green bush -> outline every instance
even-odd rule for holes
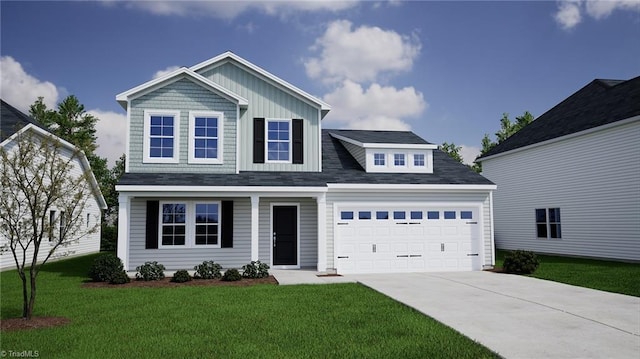
[[[189,275],[188,271],[184,270],[178,270],[171,279],[172,282],[181,283],[187,282],[192,280],[191,276]]]
[[[165,267],[161,264],[156,261],[151,262],[147,261],[141,266],[136,267],[136,272],[137,270],[136,277],[138,279],[142,279],[146,281],[156,280],[160,280],[165,277],[164,273]]]
[[[503,268],[505,272],[515,274],[531,274],[535,272],[539,265],[539,261],[535,253],[529,251],[521,250],[517,250],[508,252],[505,256],[503,264]]]
[[[248,278],[264,278],[269,276],[269,270],[268,272],[269,266],[265,263],[258,261],[251,261],[250,263],[242,267],[243,271],[243,277]]]
[[[221,277],[221,265],[216,263],[213,261],[204,261],[203,263],[195,266],[194,269],[196,271],[193,278],[206,279],[212,279]]]
[[[94,261],[90,269],[88,274],[90,278],[94,281],[99,282],[110,282],[113,277],[118,274],[124,270],[122,262],[118,257],[113,254],[109,253],[105,253],[97,257]]]
[[[118,230],[117,226],[107,224],[103,222],[101,230],[101,236],[100,251],[111,252],[115,252],[117,249],[117,240]]]
[[[237,269],[227,269],[222,277],[223,282],[224,281],[238,281],[242,279],[241,275]]]
[[[117,285],[121,284],[125,284],[130,282],[130,278],[124,270],[117,273],[113,276],[109,282],[111,284]]]

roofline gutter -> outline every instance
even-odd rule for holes
[[[434,144],[406,144],[384,143],[363,143],[341,135],[333,133],[329,129],[329,134],[333,137],[340,140],[353,144],[362,148],[395,149],[437,149],[438,146]]]
[[[305,187],[275,186],[214,186],[168,185],[118,185],[115,187],[117,192],[137,192],[142,193],[161,192],[165,195],[172,193],[178,193],[182,194],[190,192],[207,193],[217,192],[220,193],[227,193],[231,192],[240,193],[292,193],[296,194],[305,193],[322,193],[327,192],[328,187]]]
[[[330,192],[364,192],[388,190],[401,191],[445,191],[492,191],[497,189],[497,185],[493,184],[489,185],[471,184],[347,184],[329,183],[327,186]]]

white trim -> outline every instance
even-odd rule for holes
[[[224,140],[225,117],[223,112],[213,111],[189,111],[189,118],[188,149],[188,163],[201,164],[223,164],[224,160],[223,146]],[[195,158],[195,121],[196,117],[217,118],[217,156],[216,158]]]
[[[366,172],[371,173],[433,173],[433,154],[432,150],[410,150],[406,151],[394,149],[365,149],[365,162]],[[424,166],[416,166],[414,162],[415,155],[420,155],[424,156]],[[385,165],[375,165],[375,154],[383,154]],[[395,165],[395,155],[404,155],[404,165]]]
[[[326,195],[327,194],[323,193],[316,196],[317,208],[317,271],[322,272],[327,271],[327,246],[326,229],[327,225],[326,216],[327,209],[326,208]]]
[[[185,67],[182,67],[164,76],[151,80],[131,89],[116,95],[116,99],[125,109],[129,108],[130,101],[180,80],[189,77],[197,84],[211,91],[216,93],[240,106],[248,106],[248,100],[221,86],[193,71]]]
[[[264,147],[265,159],[265,164],[270,163],[284,163],[291,164],[293,155],[292,147],[293,143],[292,138],[293,133],[292,128],[292,119],[280,118],[265,118],[265,131],[264,135],[265,141]],[[269,160],[269,150],[268,146],[270,141],[268,137],[269,130],[268,128],[270,122],[287,122],[288,126],[288,160]],[[271,140],[278,142],[276,143],[285,142],[279,140]]]
[[[131,119],[130,102],[131,101],[127,100],[126,121],[126,130],[125,153],[125,173],[129,173],[130,160],[130,133]]]
[[[495,266],[496,261],[495,260],[495,255],[496,249],[495,245],[494,224],[494,220],[493,199],[493,191],[489,193],[490,226],[490,237],[491,245],[492,257],[491,266]]]
[[[240,149],[242,145],[241,138],[240,134],[242,133],[242,129],[241,126],[242,124],[240,120],[240,107],[238,104],[236,107],[236,130],[235,163],[235,172],[237,175],[240,171],[240,167],[241,157]]]
[[[285,81],[263,69],[257,66],[235,54],[232,52],[228,51],[208,60],[202,62],[190,67],[190,71],[197,72],[206,68],[212,68],[223,64],[231,60],[232,60],[240,64],[256,73],[262,77],[284,89],[284,90],[301,98],[324,111],[329,111],[332,107],[320,99],[313,96]]]
[[[143,134],[143,163],[179,163],[180,141],[180,111],[174,110],[168,110],[144,109]],[[150,138],[151,116],[173,116],[174,120],[173,129],[173,156],[169,158],[165,157],[150,157]]]
[[[322,132],[322,113],[321,115],[322,110],[319,109],[318,112],[318,159],[317,157],[318,165],[318,172],[322,173],[322,165],[323,167],[322,161],[322,149],[323,145]]]
[[[437,145],[433,144],[408,144],[386,143],[365,143],[337,134],[330,132],[330,135],[335,138],[358,146],[367,149],[367,148],[376,149],[391,149],[412,150],[419,149],[426,150],[430,150],[437,149]]]
[[[251,260],[255,261],[259,260],[259,209],[260,197],[257,195],[253,195],[250,197],[251,203]]]
[[[118,228],[117,251],[117,255],[123,263],[125,270],[129,270],[128,264],[129,260],[129,242],[130,224],[129,217],[130,211],[131,197],[125,194],[120,193],[118,197],[119,204],[118,219]]]
[[[158,226],[158,249],[199,248],[221,248],[222,207],[220,200],[214,200],[203,198],[185,200],[176,198],[176,200],[165,200],[159,201]],[[185,245],[163,245],[162,242],[163,225],[162,218],[163,217],[162,208],[163,204],[185,204]],[[196,233],[195,229],[196,225],[196,204],[216,204],[218,207],[217,240],[217,244],[213,245],[209,244],[196,244]]]
[[[633,117],[625,119],[577,132],[554,138],[525,146],[502,152],[486,157],[477,159],[476,161],[480,162],[523,151],[550,144],[593,133],[628,124],[636,121],[640,121],[640,115],[638,115]]]
[[[497,186],[496,185],[452,184],[340,184],[328,183],[327,186],[330,192],[354,192],[377,191],[391,190],[400,191],[472,191],[489,191],[496,190]]]
[[[269,219],[270,225],[269,239],[270,247],[270,266],[275,269],[300,269],[300,239],[301,235],[300,230],[300,202],[271,202],[270,205],[270,215]],[[274,207],[278,207],[281,206],[296,206],[296,220],[297,228],[296,239],[297,243],[296,248],[296,265],[274,265],[273,240],[272,234],[274,233],[274,227],[273,223],[274,217]]]
[[[302,193],[320,193],[327,192],[327,187],[289,187],[267,186],[190,186],[186,185],[182,186],[160,185],[117,185],[115,189],[119,192],[126,192],[136,196],[147,196],[150,194],[160,194],[164,197],[187,196],[194,196],[199,197],[205,194],[208,196],[214,196],[231,197],[238,194],[245,194],[249,193],[256,194],[268,194],[273,197],[280,196],[289,197],[298,196]]]

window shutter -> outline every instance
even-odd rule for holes
[[[253,163],[265,163],[265,156],[264,152],[265,144],[265,118],[254,118],[253,135]]]
[[[146,236],[145,249],[157,249],[159,240],[158,235],[159,204],[159,201],[147,201],[146,222]]]
[[[233,201],[221,201],[221,248],[233,248]]]
[[[303,119],[292,119],[292,153],[293,151],[292,160],[292,164],[303,164]]]

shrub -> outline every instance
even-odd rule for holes
[[[118,274],[124,270],[122,262],[118,257],[111,253],[107,253],[97,257],[94,261],[89,271],[89,276],[93,281],[102,282],[110,282],[113,277]]]
[[[517,250],[509,252],[505,255],[503,264],[503,268],[505,272],[515,274],[532,274],[537,269],[539,265],[539,261],[535,253],[529,251],[521,250]]]
[[[184,270],[178,270],[171,279],[172,282],[181,283],[187,282],[192,280],[191,276],[189,275],[188,271]]]
[[[269,266],[265,263],[258,261],[251,261],[250,263],[242,267],[243,271],[243,277],[248,278],[264,278],[269,276],[269,270],[268,272]]]
[[[195,266],[194,268],[196,272],[195,271],[194,278],[208,279],[221,278],[221,265],[216,263],[213,261],[204,261],[203,263]]]
[[[237,269],[227,269],[222,277],[223,282],[224,281],[237,281],[241,280],[242,276],[241,275]]]
[[[103,222],[101,229],[101,234],[100,251],[111,252],[115,252],[117,249],[117,230],[118,232],[117,226],[107,224]]]
[[[151,262],[147,261],[141,266],[136,267],[136,272],[137,270],[136,277],[138,279],[142,279],[146,281],[156,280],[160,280],[165,277],[164,273],[165,267],[161,264],[155,261]]]
[[[121,284],[125,284],[130,282],[130,278],[124,270],[117,273],[113,276],[109,282],[111,284],[117,285]]]

